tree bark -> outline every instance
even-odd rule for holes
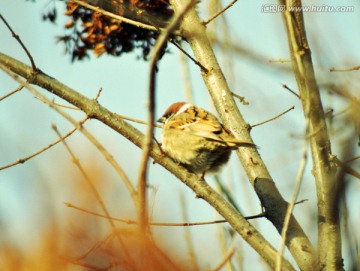
[[[296,0],[290,1],[280,0],[280,4],[286,5],[286,9],[284,13],[284,18],[288,36],[288,41],[291,53],[292,64],[300,93],[305,118],[309,120],[309,138],[311,149],[313,164],[313,172],[317,189],[318,211],[318,266],[317,270],[343,270],[342,256],[341,251],[341,238],[339,214],[338,199],[338,185],[336,181],[336,165],[330,162],[331,152],[330,141],[325,120],[325,116],[312,62],[310,46],[307,40],[302,11],[292,13],[291,8],[296,7],[302,7],[301,0]]]

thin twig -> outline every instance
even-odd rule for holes
[[[305,199],[295,202],[294,206],[295,205],[302,204],[303,203],[307,201],[308,201],[308,199]]]
[[[178,44],[175,41],[171,40],[169,41],[174,45],[184,54],[190,59],[194,62],[194,64],[198,65],[202,70],[203,72],[208,73],[208,69],[205,67],[198,61],[194,58],[188,53]]]
[[[238,98],[240,102],[244,105],[249,105],[249,101],[248,103],[245,99],[245,97],[239,95],[233,92],[230,93],[235,97]]]
[[[237,1],[238,0],[233,0],[233,1],[229,3],[226,7],[217,13],[207,20],[203,21],[203,24],[206,25],[212,21],[227,10],[228,9],[234,5]]]
[[[283,112],[276,116],[272,118],[256,124],[252,125],[251,124],[251,128],[261,125],[274,120],[280,117],[285,114],[291,110],[292,110],[296,107],[294,106],[292,106],[292,107]]]
[[[21,85],[14,90],[8,93],[1,97],[0,96],[0,101],[1,101],[14,94],[19,91],[23,89],[23,87],[25,86]]]
[[[220,263],[213,269],[211,270],[213,271],[217,271],[221,270],[222,267],[229,261],[230,261],[235,252],[235,248],[233,247],[228,250],[228,251],[224,256]]]
[[[67,138],[75,132],[78,128],[79,127],[74,127],[73,129],[61,138],[58,139],[42,149],[28,156],[21,158],[20,158],[16,161],[10,164],[0,167],[0,171],[1,170],[8,168],[9,168],[18,164],[22,164],[29,160],[30,159],[44,152],[57,144],[63,140]],[[80,121],[80,125],[82,125],[88,119],[87,115],[85,118]]]
[[[122,115],[116,113],[116,115],[120,118],[131,121],[136,123],[145,124],[143,125],[148,125],[148,122],[137,119],[130,117],[129,117]],[[158,124],[154,123],[154,125],[153,123],[154,127],[159,128],[163,128],[163,125]]]
[[[327,109],[324,113],[324,117],[327,118],[328,117],[333,118],[334,109],[332,108]]]
[[[149,222],[148,225],[155,226],[161,226],[180,227],[186,227],[195,226],[208,225],[226,223],[228,222],[225,220],[213,220],[215,221],[193,222],[182,222],[178,223],[160,222]],[[76,206],[69,202],[64,202],[64,204],[68,207],[73,208],[79,211],[84,212],[98,217],[105,218],[109,218],[104,215]],[[137,225],[139,221],[124,219],[117,218],[113,217],[110,217],[113,221],[125,223],[131,225]],[[260,218],[266,218],[266,213],[262,213],[257,215],[243,217],[247,220],[250,220]]]
[[[62,141],[62,142],[67,150],[71,157],[73,162],[79,170],[84,178],[91,189],[95,197],[106,217],[111,227],[113,232],[116,232],[116,227],[104,202],[100,194],[95,185],[88,174],[87,175],[86,171],[81,164],[79,159],[75,155],[65,140]],[[132,262],[132,260],[126,246],[124,241],[120,235],[116,233],[116,236],[126,255],[126,259],[130,262]],[[60,138],[62,137],[56,126],[51,127],[59,137]]]
[[[270,58],[269,63],[284,63],[291,62],[291,59],[283,59],[279,58],[281,59],[271,59]]]
[[[344,162],[340,161],[336,156],[332,155],[331,154],[330,158],[337,166],[341,167],[344,171],[345,172],[359,179],[360,179],[360,173],[349,166]],[[354,160],[353,158],[352,160]]]
[[[358,159],[360,159],[360,156],[356,156],[343,162],[345,164],[349,163]]]
[[[279,250],[276,256],[276,261],[275,270],[278,271],[282,270],[282,262],[283,258],[282,255],[285,248],[287,233],[288,228],[290,221],[291,215],[293,211],[300,189],[304,174],[307,161],[308,142],[309,141],[305,140],[302,155],[302,157],[298,172],[296,179],[293,195],[287,209],[281,233],[281,240]]]
[[[167,27],[160,35],[157,40],[151,53],[150,64],[150,69],[149,96],[148,119],[149,126],[148,124],[147,130],[144,141],[143,148],[143,153],[140,165],[140,171],[138,181],[138,213],[140,221],[140,228],[145,230],[148,218],[147,218],[146,193],[146,189],[148,166],[150,155],[151,150],[153,145],[154,131],[155,109],[155,100],[156,78],[157,63],[160,57],[164,45],[172,33],[177,27],[179,22],[183,16],[197,1],[193,0],[186,5],[182,11],[176,14],[172,19]]]
[[[53,104],[59,107],[73,110],[80,110],[80,109],[74,106],[68,105],[66,105],[58,103],[55,102],[55,97],[52,101]],[[37,98],[36,96],[35,98]]]
[[[334,67],[332,67],[328,70],[331,72],[344,72],[355,71],[360,70],[360,66],[357,66],[353,67],[345,69],[337,69]]]
[[[38,71],[37,70],[37,68],[33,58],[30,53],[26,47],[23,43],[19,36],[19,35],[16,34],[12,29],[3,16],[0,13],[0,18],[4,23],[12,34],[12,35],[19,43],[24,50],[29,59],[30,60],[33,71],[34,72]]]
[[[299,99],[301,99],[300,95],[299,95],[291,89],[284,83],[281,84],[283,88],[287,89],[289,91]]]
[[[95,99],[97,102],[101,94],[103,89],[101,88],[103,87],[100,87],[94,99]]]
[[[103,245],[104,243],[109,241],[114,235],[113,231],[106,236],[106,237],[99,241],[98,241],[84,253],[79,256],[73,259],[80,260],[81,260],[87,257],[87,256],[95,251]]]
[[[81,110],[78,108],[73,106],[60,104],[53,101],[54,105],[56,105],[56,106],[68,109],[77,110]]]

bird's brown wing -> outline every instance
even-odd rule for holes
[[[170,128],[175,128],[183,131],[188,132],[194,135],[226,144],[230,147],[247,146],[255,146],[253,143],[241,141],[235,138],[227,131],[223,127],[216,117],[214,115],[210,114],[203,110],[201,111],[199,110],[197,115],[195,118],[188,114],[184,113],[173,117],[168,124]]]
[[[186,128],[190,131],[195,135],[209,139],[226,144],[230,147],[236,148],[241,146],[252,147],[258,148],[254,143],[248,142],[236,139],[230,132],[225,129],[215,116],[209,114],[206,118],[202,119],[197,119],[192,125],[188,125]]]
[[[184,128],[191,132],[195,135],[206,138],[218,141],[223,142],[223,139],[219,136],[223,131],[221,124],[220,124],[216,118],[211,116],[210,119],[208,115],[208,117],[204,119],[198,118],[190,125],[189,125]]]

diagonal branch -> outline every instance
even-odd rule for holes
[[[25,45],[17,34],[16,34],[8,23],[2,15],[0,13],[0,18],[4,23],[12,34],[12,35],[19,43],[24,50],[30,61],[34,72],[35,71],[37,70],[37,67],[34,60],[32,56]]]
[[[219,16],[223,13],[228,9],[234,5],[238,0],[234,0],[231,2],[224,8],[210,18],[204,21],[203,22],[204,25],[207,25],[208,24]]]
[[[19,164],[22,164],[36,156],[44,152],[67,138],[71,135],[77,130],[78,130],[78,127],[74,127],[73,129],[62,137],[51,143],[45,147],[38,151],[32,154],[25,157],[20,158],[13,162],[4,166],[0,166],[0,171]],[[80,126],[89,118],[86,117],[79,122]]]

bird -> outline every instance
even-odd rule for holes
[[[252,147],[256,148],[256,145],[251,142],[243,141],[236,139],[219,121],[215,115],[199,107],[187,102],[175,102],[169,106],[162,116],[156,121],[163,123],[163,127],[161,137],[161,149],[170,157],[175,161],[194,173],[201,173],[203,178],[206,172],[215,173],[219,171],[222,166],[228,162],[232,150],[236,150],[240,147]]]

